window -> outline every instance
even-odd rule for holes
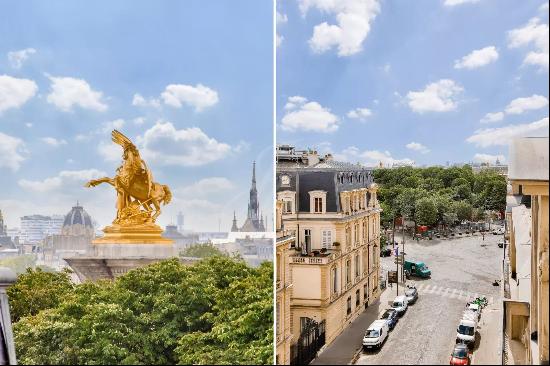
[[[293,205],[291,200],[285,200],[284,203],[284,213],[292,213],[293,211],[292,207]]]
[[[351,260],[347,260],[346,263],[346,284],[350,283],[351,281]]]
[[[276,330],[277,334],[280,334],[280,303],[281,302],[277,301],[276,306]]]
[[[351,314],[351,297],[352,296],[348,297],[347,302],[347,315]]]
[[[359,306],[360,302],[360,291],[358,288],[356,291],[356,306]]]
[[[307,253],[310,253],[312,248],[311,247],[311,230],[309,229],[305,229],[304,231],[305,249]]]
[[[337,293],[338,291],[338,280],[337,271],[337,267],[333,267],[332,270],[332,293]]]
[[[315,199],[314,197],[315,211],[317,213],[321,213],[323,212],[322,205],[322,198],[316,197]]]
[[[281,255],[279,254],[278,253],[276,257],[277,259],[277,268],[276,275],[277,281],[280,281],[281,279]]]
[[[359,256],[358,253],[355,257],[355,277],[361,276],[360,275],[360,265]]]
[[[368,296],[368,284],[366,284],[365,283],[363,292],[364,296],[365,301],[366,300]]]
[[[301,333],[312,324],[314,323],[314,320],[310,318],[306,317],[300,317],[300,333]]]
[[[346,243],[346,247],[349,247],[351,242],[351,229],[348,225],[348,227],[346,227],[345,231]]]
[[[354,244],[357,245],[359,244],[359,225],[360,224],[356,223],[354,225]]]
[[[322,248],[329,249],[332,247],[332,231],[330,230],[323,230],[322,233]]]

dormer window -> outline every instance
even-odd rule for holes
[[[292,214],[296,212],[295,197],[296,195],[294,191],[282,191],[277,193],[277,199],[282,201],[282,210],[283,214]]]
[[[313,213],[325,213],[326,211],[326,191],[311,191],[309,192],[310,198],[310,212]]]

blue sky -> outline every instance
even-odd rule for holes
[[[234,209],[241,225],[246,215],[252,161],[256,159],[261,209],[271,217],[272,202],[273,25],[272,2],[252,0],[218,1],[192,0],[178,2],[136,1],[59,1],[55,2],[29,1],[3,2],[0,12],[0,105],[0,206],[9,227],[19,226],[19,216],[26,214],[65,214],[78,199],[101,226],[108,225],[115,215],[114,200],[115,194],[110,186],[83,189],[84,180],[105,174],[112,176],[120,161],[121,149],[110,141],[110,131],[116,127],[136,142],[158,182],[170,185],[175,196],[174,202],[165,207],[159,223],[165,226],[180,210],[184,212],[187,229],[216,231],[221,218],[221,229],[230,229]]]
[[[548,136],[548,2],[540,0],[438,0],[406,1],[370,0],[282,0],[277,5],[277,143],[290,143],[302,148],[316,148],[321,152],[332,152],[338,159],[369,164],[415,163],[421,165],[467,162],[506,161],[510,138],[523,135]]]

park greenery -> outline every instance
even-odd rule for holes
[[[191,266],[185,266],[176,259],[168,260],[131,271],[113,281],[86,282],[81,284],[71,284],[69,272],[48,273],[38,269],[31,269],[19,276],[17,282],[8,289],[18,361],[22,364],[273,364],[273,310],[272,287],[273,269],[271,263],[264,263],[257,268],[251,268],[241,260],[224,256],[211,256]]]
[[[482,170],[478,173],[474,173],[470,165],[465,165],[461,167],[429,167],[425,168],[403,167],[391,169],[375,169],[374,174],[375,181],[380,187],[378,195],[382,209],[381,220],[382,226],[391,227],[394,217],[402,217],[415,223],[415,228],[419,225],[433,226],[437,225],[452,226],[464,221],[484,221],[489,213],[504,211],[506,203],[506,181],[504,177],[491,170]]]
[[[226,255],[211,243],[201,243],[199,244],[195,244],[191,245],[181,252],[181,257],[187,257],[206,258],[214,256],[219,256]]]

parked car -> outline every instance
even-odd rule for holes
[[[479,320],[481,316],[481,309],[480,305],[472,302],[467,304],[467,310],[472,312],[476,314],[477,315],[477,319]]]
[[[386,309],[382,316],[381,317],[382,320],[385,320],[388,326],[389,330],[392,330],[395,326],[398,321],[399,318],[396,310],[392,309]]]
[[[418,292],[415,286],[407,286],[407,288],[405,291],[405,295],[407,299],[408,304],[414,304],[418,298]]]
[[[450,361],[450,365],[469,365],[470,363],[470,354],[468,348],[465,344],[461,343],[460,344],[456,344],[451,355]]]
[[[503,235],[504,233],[504,228],[501,227],[501,228],[494,229],[492,232],[493,235]]]
[[[380,251],[380,256],[383,257],[387,257],[391,256],[392,250],[390,248],[386,248]]]
[[[366,350],[366,349],[381,348],[389,333],[389,328],[387,324],[386,320],[375,320],[368,328],[365,333],[363,340],[363,349]]]
[[[406,312],[408,305],[407,299],[405,295],[400,295],[395,298],[393,302],[392,307],[397,313],[400,317],[401,316]]]
[[[479,318],[477,314],[470,310],[465,310],[463,313],[462,318],[459,322],[458,329],[457,327],[456,343],[464,343],[468,345],[473,346],[475,339],[475,335]]]

